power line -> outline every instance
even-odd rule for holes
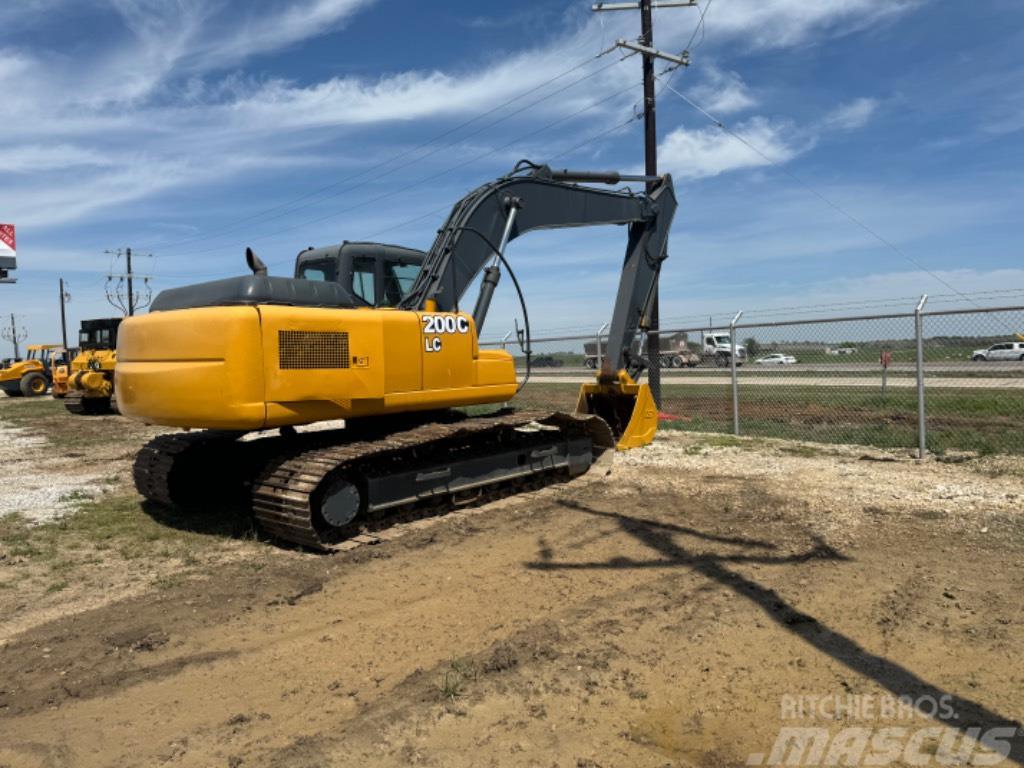
[[[152,302],[151,275],[141,275],[133,271],[132,259],[134,254],[131,247],[105,251],[111,255],[111,268],[108,274],[105,289],[106,297],[111,306],[122,311],[125,316],[133,316],[136,310],[145,308]],[[115,272],[115,266],[122,257],[126,262],[126,270],[122,272]],[[141,279],[143,284],[142,290],[137,291],[135,287],[135,281]],[[143,258],[152,258],[152,254],[145,254]]]
[[[165,248],[203,241],[236,231],[240,225],[259,219],[265,221],[271,213],[280,212],[268,218],[273,219],[307,206],[294,206],[298,203],[318,197],[324,193],[338,188],[401,159],[414,154],[449,136],[575,72],[616,49],[612,46],[531,88],[476,116],[440,133],[418,145],[340,180],[336,181],[293,199],[239,219],[211,232],[175,242],[165,243],[158,247]],[[621,62],[621,58],[608,65],[591,72],[567,85],[532,102],[497,120],[490,123],[463,137],[462,141],[521,113],[586,80],[599,74]],[[454,145],[450,143],[387,172],[390,173],[421,161],[446,148]],[[335,195],[328,195],[322,199],[328,199]]]
[[[739,141],[775,168],[782,172],[833,209],[862,229],[881,243],[933,278],[954,293],[963,297],[969,301],[965,295],[950,283],[912,257],[891,241],[884,237],[860,219],[850,213],[805,181],[777,162],[744,137],[731,129],[722,121],[695,102],[674,88],[668,83],[664,83],[666,88],[710,120],[724,132]]]
[[[632,83],[626,87],[593,102],[569,114],[550,122],[539,128],[519,136],[504,144],[472,157],[464,161],[409,183],[364,200],[348,207],[319,217],[304,220],[278,230],[271,235],[254,238],[255,242],[279,237],[281,234],[325,221],[405,192],[449,174],[509,148],[524,140],[537,135],[621,96],[636,87],[636,83]],[[183,252],[175,255],[183,256],[219,250],[222,246],[217,246],[200,250]]]
[[[692,46],[699,31],[701,39],[697,46],[698,48],[704,43],[705,37],[705,18],[714,0],[707,0],[701,11],[698,21],[684,49],[686,51],[691,53],[695,50]]]
[[[638,117],[632,114],[626,121],[614,125],[606,129],[591,135],[585,139],[549,157],[547,161],[549,164],[555,160],[603,138],[608,135],[620,130],[637,121]],[[380,236],[435,216],[439,216],[452,210],[450,204],[430,210],[424,213],[359,238],[359,240],[374,240]],[[219,276],[223,273],[207,273],[203,274],[187,273],[189,274],[167,275],[161,276],[176,279],[192,279],[197,277],[214,276]],[[268,262],[268,266],[278,266],[285,263],[284,261]],[[503,147],[492,151],[500,151]]]
[[[593,134],[586,139],[548,158],[547,165],[557,159],[575,151],[633,123],[638,119],[632,115],[629,119],[598,133]],[[382,235],[434,216],[442,214],[451,210],[451,206],[445,206],[430,211],[413,218],[360,238],[364,240],[372,240]]]

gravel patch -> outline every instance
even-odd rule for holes
[[[739,503],[756,506],[758,492],[785,498],[799,492],[801,512],[810,527],[833,541],[849,538],[860,525],[873,525],[880,507],[888,514],[903,514],[942,520],[955,529],[985,533],[1000,529],[1001,522],[1020,518],[1024,504],[1024,457],[977,458],[954,464],[928,459],[920,462],[907,451],[888,452],[871,448],[756,439],[733,445],[715,445],[722,437],[664,431],[646,449],[616,454],[614,471],[623,480],[644,484],[644,469],[653,465],[673,468],[678,472],[673,483],[681,498],[719,493],[721,479],[748,481],[753,491]]]
[[[103,474],[83,472],[72,459],[55,455],[55,450],[45,437],[26,429],[0,426],[0,445],[4,445],[4,491],[0,496],[0,517],[18,513],[32,523],[50,522],[74,511],[80,503],[93,495],[94,488],[90,488]]]

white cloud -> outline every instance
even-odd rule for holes
[[[712,67],[705,70],[705,82],[691,89],[688,94],[705,109],[715,115],[726,115],[744,111],[754,107],[758,103],[741,77],[736,72],[726,72]]]
[[[761,48],[780,48],[802,44],[816,36],[835,34],[861,29],[898,16],[921,5],[924,0],[891,0],[884,2],[872,0],[730,0],[725,3],[717,4],[709,10],[706,21],[708,32],[717,38],[728,37],[742,37],[748,44]]]
[[[755,168],[776,163],[785,163],[802,151],[793,139],[791,126],[785,123],[774,123],[762,117],[756,117],[735,126],[732,130],[760,151],[755,151],[723,130],[712,127],[693,130],[678,128],[672,131],[659,146],[659,165],[679,179],[697,179],[711,177],[734,170]]]
[[[826,115],[823,121],[824,127],[842,130],[854,130],[862,127],[868,123],[878,109],[879,103],[877,99],[862,97],[841,105]]]
[[[38,173],[46,171],[61,170],[84,166],[109,166],[114,161],[106,154],[97,150],[68,144],[33,144],[14,147],[0,147],[0,167],[6,173]]]
[[[265,156],[268,163],[303,165],[319,145],[339,139],[339,127],[354,132],[370,125],[447,118],[481,112],[530,89],[617,37],[635,37],[635,20],[627,14],[579,15],[580,22],[536,47],[443,71],[411,70],[376,78],[346,76],[300,84],[277,78],[258,80],[247,74],[211,75],[215,71],[341,28],[374,0],[272,0],[240,6],[201,0],[112,0],[131,38],[70,59],[56,51],[0,49],[0,84],[20,119],[0,125],[0,151],[20,169],[71,169],[48,197],[43,179],[37,179],[24,196],[39,205],[27,213],[38,224],[67,222],[172,189],[222,179],[260,166],[236,159]],[[789,32],[773,44],[806,43],[817,31],[833,32],[884,17],[913,4],[901,1],[880,9],[864,1],[806,3],[793,0],[732,0],[709,13],[710,50],[719,34],[730,43],[739,36],[759,46],[765,12]],[[517,121],[534,126],[555,116],[565,116],[619,90],[623,95],[583,114],[583,121],[626,112],[635,100],[639,65],[635,57],[524,111]],[[756,154],[713,131],[673,132],[665,141],[666,158],[690,178],[764,165]],[[757,101],[737,74],[715,70],[695,89],[702,101],[724,115],[753,108]],[[754,142],[781,163],[800,151],[785,133],[785,124],[759,119],[740,124]],[[695,15],[683,10],[658,14],[658,45],[670,50],[682,48],[694,26]],[[580,70],[502,111],[499,117],[572,82],[589,70]],[[137,177],[103,195],[126,171],[122,161],[130,154]],[[509,134],[487,128],[473,140],[500,144]],[[47,8],[60,0],[34,0],[34,5]],[[593,65],[592,70],[614,61],[609,56]],[[732,5],[746,6],[749,12],[737,15]],[[99,176],[88,164],[106,167]],[[492,118],[486,117],[476,127],[486,127]],[[49,146],[54,157],[43,158]]]
[[[233,65],[252,56],[282,49],[301,41],[335,32],[344,27],[351,17],[376,0],[306,0],[306,2],[283,2],[270,13],[242,18],[226,35],[222,34],[207,40],[189,63],[193,68],[204,69],[214,66]]]

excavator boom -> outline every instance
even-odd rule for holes
[[[426,256],[420,274],[400,307],[421,310],[432,303],[440,311],[457,311],[464,292],[492,257],[514,207],[516,212],[507,242],[533,230],[604,225],[628,225],[629,233],[605,360],[612,370],[626,369],[634,377],[642,368],[638,360],[630,359],[629,347],[646,315],[661,264],[667,256],[668,235],[677,205],[671,176],[657,177],[655,187],[648,195],[579,185],[585,182],[616,184],[625,180],[646,181],[648,177],[624,176],[615,172],[554,171],[546,166],[526,165],[526,173],[519,171],[478,188],[457,202]],[[475,317],[478,330],[482,323],[482,317]]]

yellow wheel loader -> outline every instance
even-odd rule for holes
[[[55,366],[61,363],[66,363],[66,352],[61,345],[28,345],[26,358],[22,360],[11,360],[0,368],[0,387],[8,397],[35,397],[45,395],[50,387]]]
[[[510,174],[481,186],[458,202],[427,253],[373,243],[351,243],[299,253],[293,278],[269,276],[261,259],[247,250],[251,275],[167,290],[155,299],[147,316],[127,318],[120,327],[115,382],[122,414],[150,423],[200,430],[160,436],[141,449],[134,464],[135,487],[150,501],[168,505],[211,507],[222,494],[245,493],[260,529],[276,537],[311,548],[329,549],[350,538],[417,516],[565,480],[585,473],[604,450],[639,447],[652,441],[659,416],[647,385],[636,382],[647,364],[631,343],[645,324],[677,204],[671,178],[561,171],[523,161]],[[528,362],[531,354],[527,302],[504,254],[507,243],[533,229],[622,224],[627,242],[604,362],[593,383],[582,386],[575,412],[517,412],[507,408],[481,417],[467,415],[465,407],[508,403],[521,387],[511,353],[479,347],[478,337],[504,266],[519,293],[525,328],[520,341]],[[344,418],[345,428],[297,433],[296,426]],[[595,187],[623,182],[646,182],[649,192]],[[464,294],[472,283],[480,287],[471,312],[465,311]],[[276,428],[273,435],[239,440],[245,433]]]
[[[67,410],[75,415],[99,415],[117,413],[117,404],[114,386],[114,375],[117,358],[116,346],[118,329],[123,318],[82,320],[79,336],[79,352],[72,361],[65,382],[61,382],[62,376],[55,378],[60,388],[66,388],[64,403]]]

